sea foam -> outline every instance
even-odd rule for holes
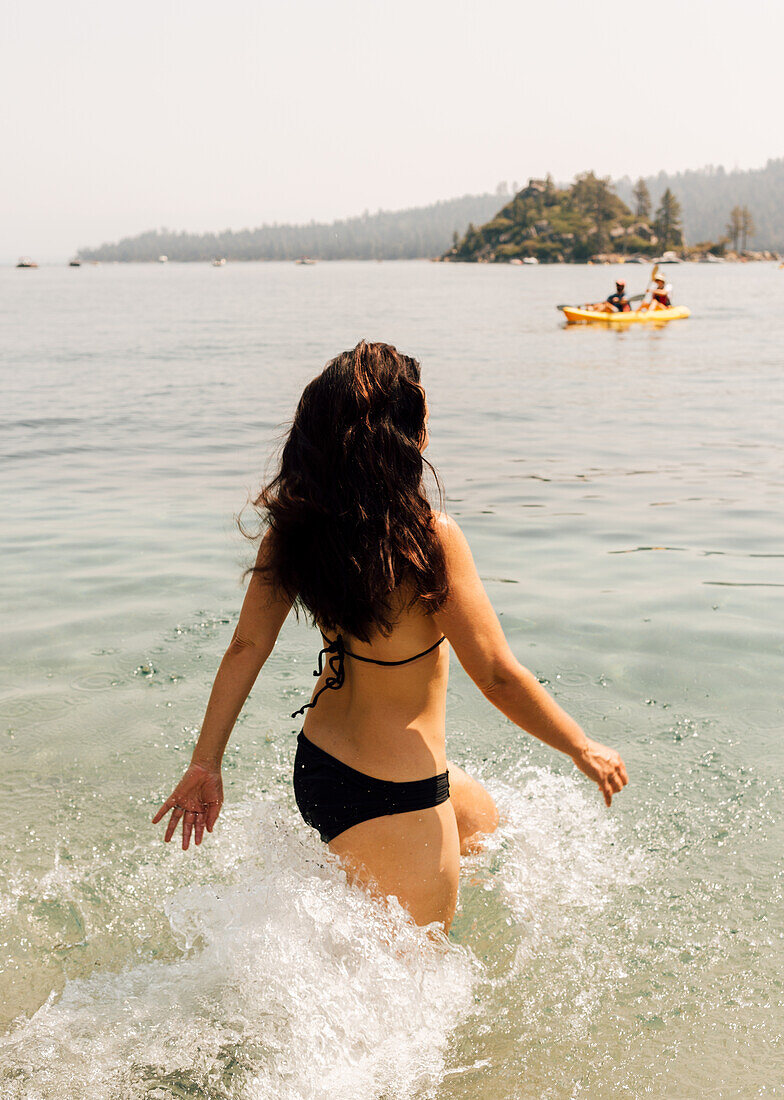
[[[441,1079],[449,1039],[457,1022],[472,1011],[472,992],[478,967],[470,952],[413,925],[396,902],[383,907],[346,883],[342,873],[314,840],[282,821],[273,804],[261,803],[239,815],[229,829],[255,832],[260,856],[237,859],[231,883],[192,885],[174,892],[165,903],[165,912],[182,953],[170,961],[147,959],[116,972],[69,981],[59,999],[54,997],[0,1042],[2,1092],[5,1098],[91,1100],[179,1096],[252,1100],[308,1100],[423,1096]]]

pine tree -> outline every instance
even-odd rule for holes
[[[612,190],[609,177],[598,177],[591,171],[578,174],[572,189],[572,198],[577,207],[589,215],[594,223],[594,251],[601,252],[607,248],[609,241],[607,225],[622,212],[627,212],[625,207]]]
[[[729,236],[732,242],[733,251],[737,251],[740,237],[743,229],[743,209],[739,206],[734,206],[730,212],[729,219],[726,229]]]
[[[639,178],[634,188],[633,193],[636,205],[635,208],[635,213],[637,217],[648,220],[651,212],[651,196],[644,178]]]
[[[683,244],[683,238],[681,220],[681,205],[668,187],[662,196],[660,205],[656,213],[654,224],[654,229],[660,241],[663,251],[675,248]]]
[[[755,227],[752,216],[748,208],[745,205],[741,210],[741,214],[740,229],[742,237],[742,250],[746,251],[747,243],[747,238],[754,235],[755,231]]]

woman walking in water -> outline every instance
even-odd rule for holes
[[[571,757],[578,769],[599,785],[607,805],[629,780],[619,754],[589,739],[513,655],[482,585],[463,534],[453,519],[430,508],[423,486],[428,413],[418,362],[386,344],[363,342],[332,360],[303,391],[276,475],[255,501],[266,523],[235,633],[220,665],[190,767],[153,819],[155,824],[171,811],[164,839],[169,842],[181,820],[183,849],[213,829],[222,805],[221,759],[237,718],[293,604],[305,610],[323,635],[313,696],[298,712],[305,715],[294,764],[294,792],[300,812],[340,861],[351,881],[364,885],[379,897],[395,895],[417,924],[439,923],[448,931],[457,903],[459,857],[497,826],[496,805],[481,785],[445,758],[445,709],[450,647],[481,693],[515,724]]]

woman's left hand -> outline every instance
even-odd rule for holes
[[[181,818],[182,820],[182,848],[187,851],[192,833],[197,846],[201,843],[205,829],[211,833],[223,804],[223,790],[220,768],[211,768],[192,762],[171,795],[163,804],[152,819],[152,824],[157,824],[171,810],[171,816],[163,839],[167,842],[171,840]]]
[[[581,750],[573,758],[575,764],[584,774],[597,783],[604,797],[607,807],[611,805],[613,795],[619,793],[629,781],[623,760],[616,751],[590,739],[586,738]]]

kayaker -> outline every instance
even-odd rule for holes
[[[650,308],[667,308],[671,307],[671,301],[672,285],[668,284],[663,276],[657,275],[654,281],[654,287],[652,293],[652,299]]]
[[[606,312],[625,312],[631,310],[631,306],[629,301],[626,297],[626,284],[624,279],[617,279],[615,286],[615,292],[607,297],[606,302],[611,308]]]
[[[583,308],[595,312],[605,313],[624,312],[629,311],[631,307],[629,300],[625,297],[626,284],[624,279],[617,279],[615,286],[615,291],[603,301],[596,303],[587,305]]]

